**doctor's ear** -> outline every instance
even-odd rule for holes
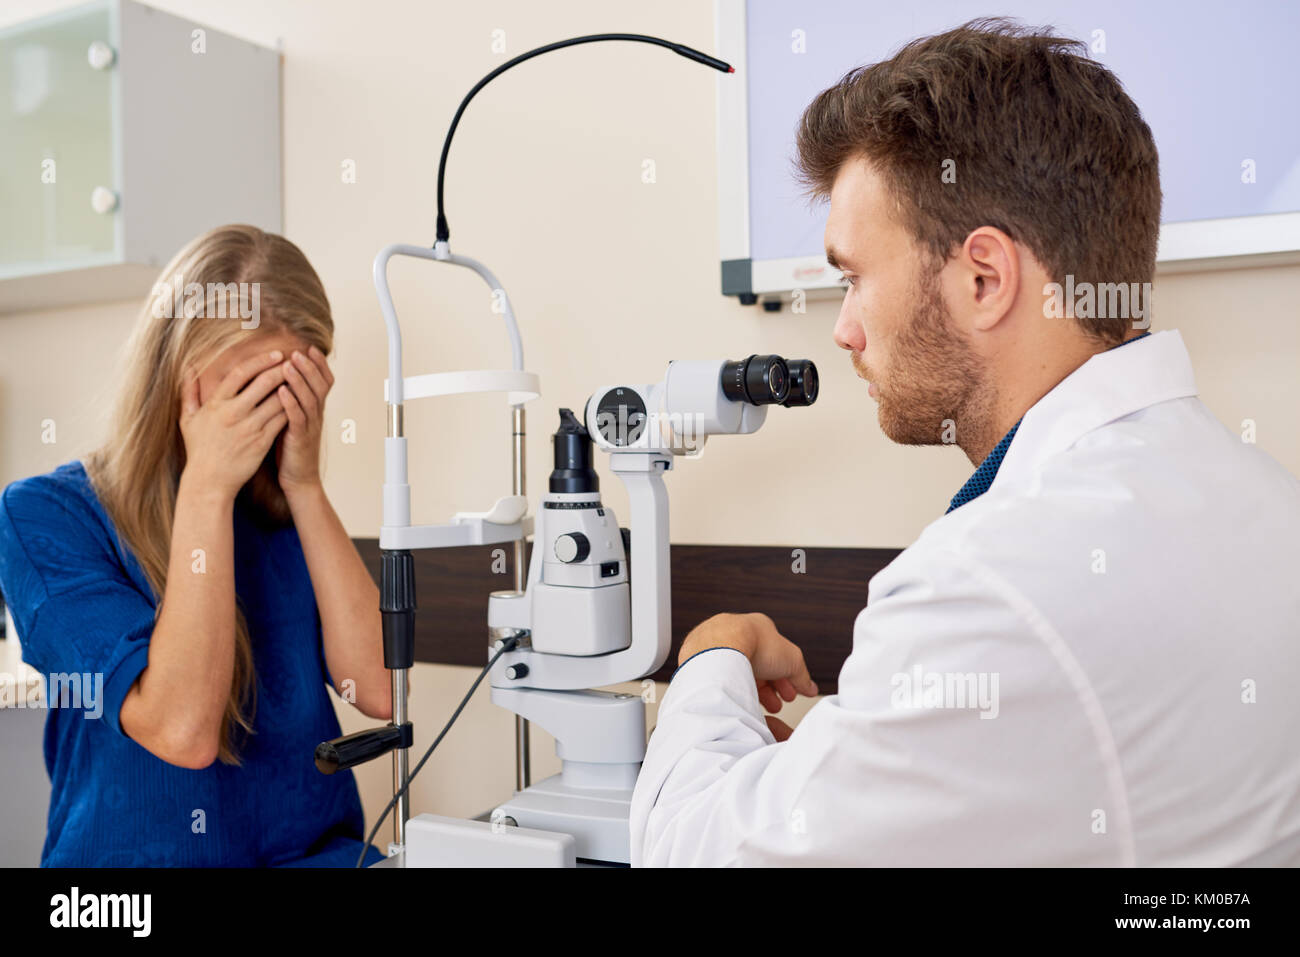
[[[956,270],[955,307],[970,317],[972,326],[982,331],[991,328],[1010,311],[1015,301],[1021,280],[1021,252],[1011,237],[997,227],[981,226],[969,234],[951,266]]]

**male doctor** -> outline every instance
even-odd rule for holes
[[[687,636],[634,792],[630,821],[632,865],[1300,865],[1300,480],[1219,422],[1200,401],[1180,332],[1148,329],[1161,200],[1153,135],[1118,81],[1075,43],[998,21],[980,21],[909,45],[888,61],[850,73],[807,107],[798,131],[799,171],[816,195],[830,195],[826,255],[849,283],[834,333],[877,402],[880,427],[895,442],[925,446],[955,439],[977,470],[941,517],[871,582],[836,694],[817,703],[793,731],[773,715],[784,701],[818,693],[799,652],[764,614],[714,616]]]

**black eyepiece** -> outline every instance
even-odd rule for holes
[[[599,491],[599,479],[592,466],[592,441],[589,434],[570,409],[564,408],[559,410],[560,424],[553,437],[554,468],[549,478],[549,491],[553,493],[588,493]]]
[[[813,404],[817,398],[819,387],[816,367],[812,360],[785,360],[790,374],[790,384],[789,393],[783,405],[787,407],[806,406]]]
[[[790,387],[790,374],[785,361],[778,355],[753,355],[744,360],[727,361],[723,364],[721,376],[721,387],[724,394],[730,401],[744,401],[753,405],[780,404],[786,401]]]

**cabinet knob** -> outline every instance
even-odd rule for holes
[[[87,52],[87,59],[90,66],[94,69],[99,71],[106,70],[114,64],[116,57],[116,51],[106,42],[98,40],[91,43]]]
[[[92,192],[91,199],[91,206],[96,213],[104,214],[114,211],[118,205],[118,196],[113,190],[102,186],[96,186]]]

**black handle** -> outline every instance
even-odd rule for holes
[[[412,725],[407,723],[401,726],[389,725],[357,732],[318,744],[315,753],[315,762],[320,773],[329,774],[364,763],[400,747],[409,747],[412,742]]]

